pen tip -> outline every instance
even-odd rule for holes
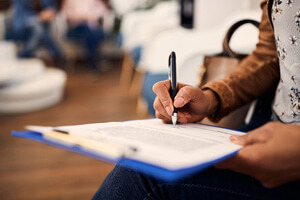
[[[172,116],[172,122],[174,127],[176,127],[177,119],[177,113],[174,113]]]

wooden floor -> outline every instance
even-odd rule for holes
[[[120,121],[141,118],[145,118],[145,116],[137,116],[135,112],[136,104],[136,99],[130,99],[126,93],[120,89],[119,85],[120,67],[120,62],[114,61],[105,64],[110,66],[106,71],[102,71],[96,79],[90,75],[84,67],[76,67],[74,71],[68,75],[68,79],[66,87],[65,96],[62,102],[55,106],[38,112],[26,114],[14,115],[0,115],[0,199],[15,200],[83,200],[91,198],[106,176],[112,170],[113,165],[100,161],[26,139],[11,137],[11,130],[23,130],[24,126],[30,124],[50,126],[67,125],[90,123],[112,121]]]

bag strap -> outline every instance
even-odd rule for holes
[[[260,24],[258,21],[250,19],[243,19],[233,24],[228,30],[223,41],[223,54],[226,56],[233,57],[239,59],[241,59],[247,56],[247,55],[237,53],[232,50],[231,49],[229,45],[231,38],[235,31],[241,26],[249,23],[253,25],[258,28]]]

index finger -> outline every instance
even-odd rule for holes
[[[166,81],[161,81],[154,84],[153,87],[153,91],[157,96],[157,97],[160,101],[165,109],[167,110],[167,107],[170,107],[173,112],[173,104],[172,100],[170,96],[169,89],[170,91],[170,81],[168,80],[164,80]]]

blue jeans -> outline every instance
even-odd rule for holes
[[[70,28],[66,36],[70,39],[78,41],[83,43],[85,47],[88,64],[90,70],[97,70],[98,54],[99,44],[100,46],[101,42],[104,38],[104,34],[103,30],[99,27],[95,28],[90,27],[87,23],[83,23],[71,28]]]
[[[165,200],[185,200],[202,199],[206,200],[217,199],[227,200],[240,199],[246,199],[250,200],[259,199],[263,200],[292,199],[300,199],[300,181],[289,183],[273,189],[264,188],[258,181],[250,177],[227,170],[218,170],[214,168],[210,168],[206,170],[180,181],[174,182],[165,182],[144,175],[137,172],[117,165],[108,176],[96,193],[92,199],[97,200],[152,200],[156,199]]]
[[[59,47],[54,40],[50,32],[50,24],[45,24],[40,22],[35,18],[29,18],[24,26],[26,27],[23,31],[28,33],[28,37],[25,39],[24,43],[24,47],[18,56],[23,58],[32,57],[34,52],[35,52],[40,45],[44,45],[47,49],[48,48],[54,59],[61,59],[63,56],[61,51]]]

